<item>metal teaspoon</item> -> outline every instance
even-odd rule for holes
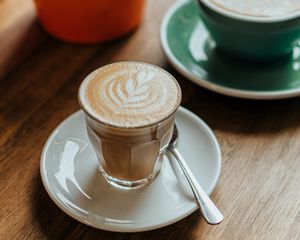
[[[214,225],[222,222],[224,218],[222,214],[209,197],[202,188],[201,186],[189,168],[186,162],[180,153],[176,146],[178,141],[178,131],[175,123],[172,138],[167,148],[169,152],[171,152],[177,161],[183,172],[188,181],[189,184],[195,197],[197,203],[203,216],[207,223]]]

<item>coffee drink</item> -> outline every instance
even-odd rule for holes
[[[257,17],[276,17],[281,16],[288,15],[300,10],[300,0],[209,0],[214,4],[228,11],[244,15],[252,16]]]
[[[158,172],[163,155],[172,135],[175,113],[181,101],[181,93],[179,85],[171,75],[158,67],[149,64],[136,62],[119,62],[102,67],[91,73],[82,83],[79,90],[79,101],[86,114],[86,118],[88,134],[96,152],[100,163],[100,169],[108,181],[115,185],[131,188],[141,186],[149,182],[155,177]]]
[[[177,108],[180,97],[178,85],[169,74],[157,67],[147,64],[128,62],[123,62],[108,65],[91,73],[82,84],[80,94],[81,102],[89,113],[96,119],[106,124],[118,127],[140,127],[146,125],[152,124],[165,118]]]

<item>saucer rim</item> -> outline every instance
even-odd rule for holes
[[[183,6],[192,2],[191,0],[178,0],[169,8],[165,14],[161,23],[160,32],[160,42],[164,53],[171,65],[181,74],[189,80],[202,87],[217,93],[232,97],[247,99],[260,100],[268,100],[285,99],[300,96],[300,87],[295,89],[283,90],[258,91],[248,90],[240,90],[236,88],[226,87],[206,80],[203,76],[201,77],[196,76],[189,71],[176,57],[173,53],[168,43],[167,36],[167,27],[170,20],[173,15],[176,14],[177,10],[183,7]]]
[[[65,213],[72,218],[79,222],[94,228],[108,231],[117,232],[140,232],[152,230],[161,228],[172,224],[179,221],[188,216],[196,210],[199,209],[198,208],[195,202],[194,206],[188,211],[184,212],[184,214],[178,216],[168,221],[158,224],[152,224],[148,226],[142,227],[126,227],[119,225],[108,225],[104,223],[100,224],[96,224],[95,222],[90,222],[84,221],[84,218],[76,213],[74,213],[67,208],[57,197],[51,190],[50,183],[46,176],[46,155],[48,151],[50,145],[58,131],[72,118],[80,114],[84,114],[82,110],[78,110],[70,115],[61,122],[55,128],[51,133],[45,143],[41,154],[40,163],[40,173],[42,182],[47,193],[55,204]],[[185,108],[180,106],[178,110],[190,118],[191,118],[199,123],[207,133],[212,141],[215,149],[216,155],[216,174],[213,180],[210,188],[207,192],[209,196],[215,188],[220,178],[222,166],[222,155],[220,145],[215,135],[212,130],[202,119],[192,112]]]

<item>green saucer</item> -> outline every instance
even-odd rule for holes
[[[196,1],[178,1],[169,9],[164,18],[161,27],[161,42],[165,53],[171,64],[182,74],[190,80],[203,87],[222,94],[237,97],[253,99],[276,99],[300,96],[300,45],[295,46],[292,55],[282,60],[270,63],[258,63],[256,64],[232,58],[218,50],[214,42],[210,37],[201,20],[199,14],[199,10]]]

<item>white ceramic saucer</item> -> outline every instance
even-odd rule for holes
[[[50,197],[62,210],[72,217],[85,224],[101,229],[119,232],[132,232],[149,230],[159,228],[175,222],[187,216],[197,209],[193,196],[184,177],[174,161],[169,162],[167,156],[163,161],[162,168],[156,179],[150,184],[142,189],[126,191],[112,187],[103,178],[99,171],[96,156],[90,144],[86,132],[83,111],[78,111],[70,116],[55,129],[46,142],[41,156],[40,169],[43,183]],[[177,114],[176,119],[179,130],[179,148],[197,178],[207,193],[212,192],[219,178],[221,166],[221,155],[218,143],[213,133],[205,123],[190,111],[180,107]]]

